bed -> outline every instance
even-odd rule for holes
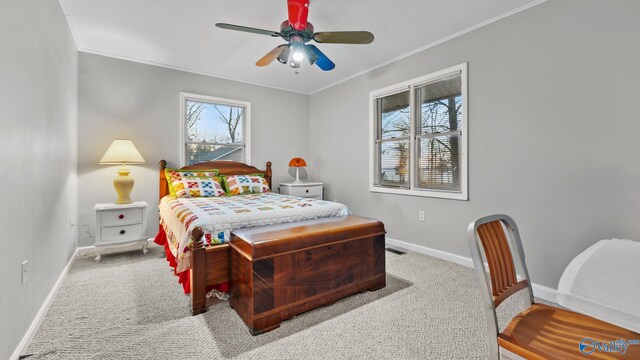
[[[229,240],[234,229],[247,228],[286,223],[293,223],[313,219],[346,216],[349,212],[345,205],[327,201],[300,198],[272,193],[253,194],[211,198],[193,198],[181,199],[169,196],[169,190],[165,173],[166,161],[162,160],[160,164],[160,182],[159,186],[160,206],[160,225],[156,243],[164,247],[167,259],[177,275],[185,293],[191,294],[192,312],[195,315],[206,311],[206,293],[211,290],[218,290],[218,294],[229,292],[230,270],[230,251]],[[249,165],[232,161],[210,161],[180,168],[185,170],[218,169],[221,175],[235,175],[262,174],[271,188],[271,163],[267,162],[265,171]]]

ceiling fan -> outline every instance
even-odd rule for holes
[[[349,44],[370,44],[374,39],[372,32],[364,31],[314,32],[314,26],[307,21],[310,0],[288,0],[288,19],[281,23],[280,32],[217,22],[216,26],[220,28],[283,38],[287,43],[278,46],[255,63],[259,66],[266,66],[276,60],[284,64],[288,64],[293,68],[300,68],[302,60],[306,59],[310,65],[316,64],[322,70],[329,71],[335,68],[335,64],[313,44],[306,44],[312,40],[318,43]]]

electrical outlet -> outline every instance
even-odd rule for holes
[[[23,285],[27,282],[27,273],[28,275],[27,269],[27,265],[28,261],[26,260],[25,259],[22,263],[22,276],[21,280]]]
[[[425,216],[424,211],[419,211],[418,214],[418,220],[424,222],[425,220]]]

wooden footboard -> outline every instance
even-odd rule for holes
[[[204,234],[202,228],[196,227],[192,232],[192,253],[191,276],[191,310],[193,315],[200,314],[206,312],[206,297],[207,287],[229,281],[229,257],[230,249],[228,243],[218,245],[205,248],[202,238]]]

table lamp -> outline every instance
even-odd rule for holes
[[[302,167],[306,167],[307,165],[304,159],[299,157],[294,157],[296,158],[291,159],[289,163],[289,167],[295,167],[296,169],[296,180],[293,182],[297,184],[302,183],[299,178],[299,168]]]
[[[129,204],[133,202],[129,196],[134,184],[134,179],[129,175],[130,171],[126,164],[139,163],[145,163],[145,161],[131,140],[127,139],[116,139],[111,144],[101,159],[99,164],[120,164],[121,166],[118,171],[118,176],[114,179],[113,184],[118,196],[115,202],[117,204]]]

